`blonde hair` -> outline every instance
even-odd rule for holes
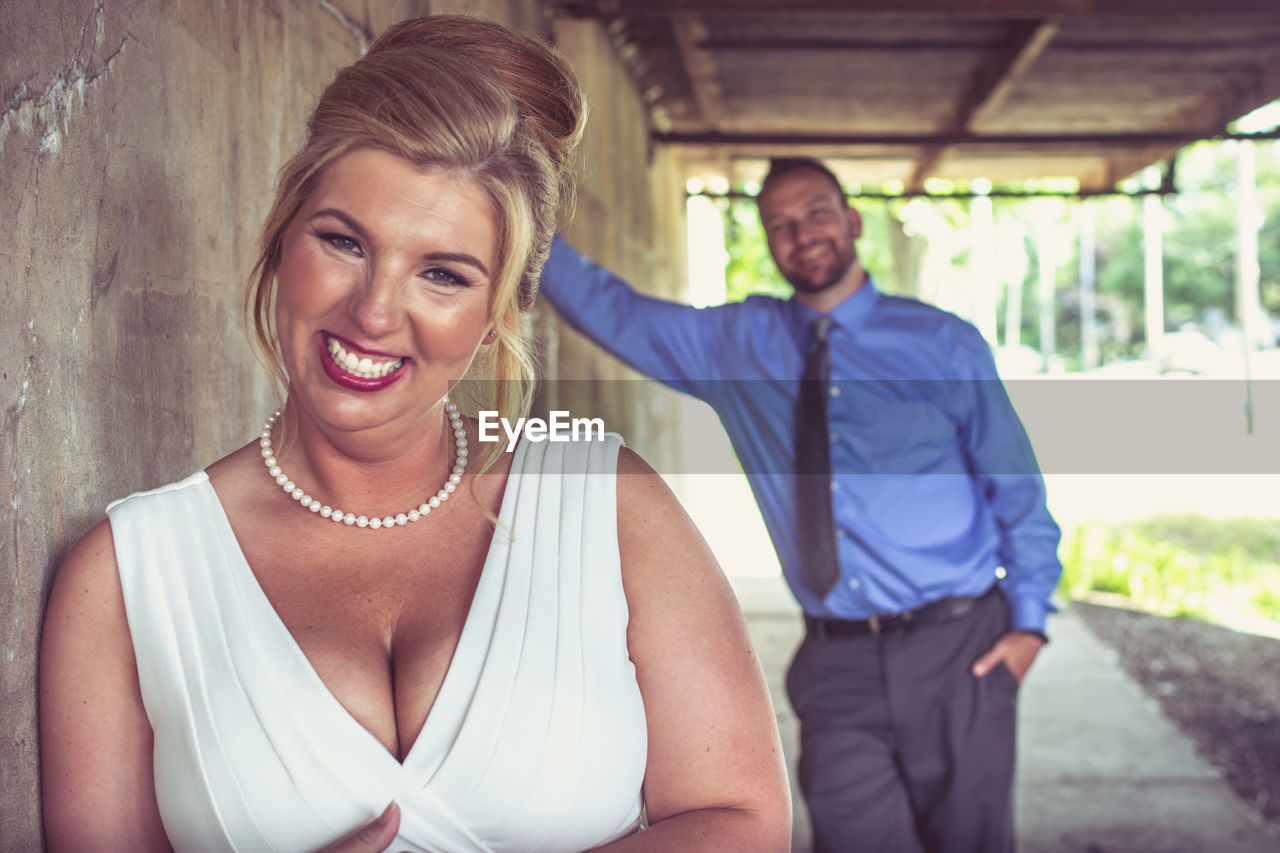
[[[549,251],[559,209],[572,203],[573,183],[570,166],[585,123],[586,104],[576,77],[560,55],[533,36],[517,33],[493,22],[467,16],[438,16],[407,20],[385,30],[360,60],[338,72],[311,114],[305,146],[282,168],[273,205],[262,230],[260,253],[245,286],[244,309],[253,347],[282,389],[288,387],[274,321],[275,282],[286,228],[332,162],[355,149],[374,148],[401,156],[423,169],[437,169],[473,182],[490,201],[498,230],[498,261],[490,310],[497,337],[486,356],[477,360],[493,380],[481,402],[509,419],[528,414],[536,376],[527,314],[535,300],[540,272]],[[496,451],[481,460],[486,468]]]

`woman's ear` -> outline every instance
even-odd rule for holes
[[[482,339],[482,344],[491,344],[496,340],[497,336],[496,328],[491,326]]]

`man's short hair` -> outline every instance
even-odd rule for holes
[[[767,190],[771,183],[787,174],[801,170],[815,171],[828,179],[847,205],[848,201],[846,192],[835,174],[817,158],[803,157],[771,158],[769,170],[762,183],[760,191],[761,196]]]

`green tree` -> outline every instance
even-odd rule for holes
[[[1103,362],[1138,355],[1143,349],[1144,252],[1141,198],[1116,196],[1061,202],[1047,224],[1034,199],[995,198],[994,211],[998,222],[1013,220],[1026,224],[1022,247],[998,246],[1000,252],[1021,251],[1028,260],[1023,281],[1021,342],[1039,349],[1038,271],[1035,227],[1053,227],[1067,234],[1055,281],[1055,346],[1067,366],[1078,366],[1081,336],[1080,321],[1079,245],[1074,236],[1080,204],[1092,204],[1096,210],[1097,301]],[[1164,278],[1166,329],[1203,321],[1211,310],[1234,319],[1235,287],[1236,150],[1233,143],[1203,142],[1182,150],[1177,162],[1177,194],[1164,197]],[[929,220],[945,222],[961,243],[950,254],[950,263],[960,277],[970,256],[962,240],[970,226],[968,203],[962,199],[909,200],[855,199],[865,227],[857,248],[864,264],[886,292],[915,293],[925,237],[912,228],[913,205],[929,204]],[[786,298],[792,290],[778,275],[770,257],[754,200],[737,199],[724,206],[728,254],[728,298],[733,302],[756,292]],[[1262,307],[1273,318],[1280,317],[1280,141],[1250,142],[1257,148],[1256,193],[1262,224],[1258,240]],[[1007,291],[998,305],[1003,329]],[[1030,183],[1003,189],[1026,191],[1041,184]]]

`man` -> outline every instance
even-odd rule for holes
[[[570,323],[631,367],[705,400],[717,411],[745,468],[790,586],[804,610],[807,632],[788,671],[787,690],[801,723],[800,783],[811,815],[817,851],[999,851],[1013,849],[1012,802],[1016,689],[1043,644],[1049,600],[1062,569],[1056,555],[1059,532],[1045,505],[1043,484],[1028,441],[1001,385],[987,344],[971,325],[934,307],[879,293],[854,251],[862,224],[833,174],[816,159],[775,160],[759,194],[759,207],[773,260],[795,293],[789,301],[756,296],[738,304],[699,309],[644,297],[558,240],[543,274],[543,291]]]

